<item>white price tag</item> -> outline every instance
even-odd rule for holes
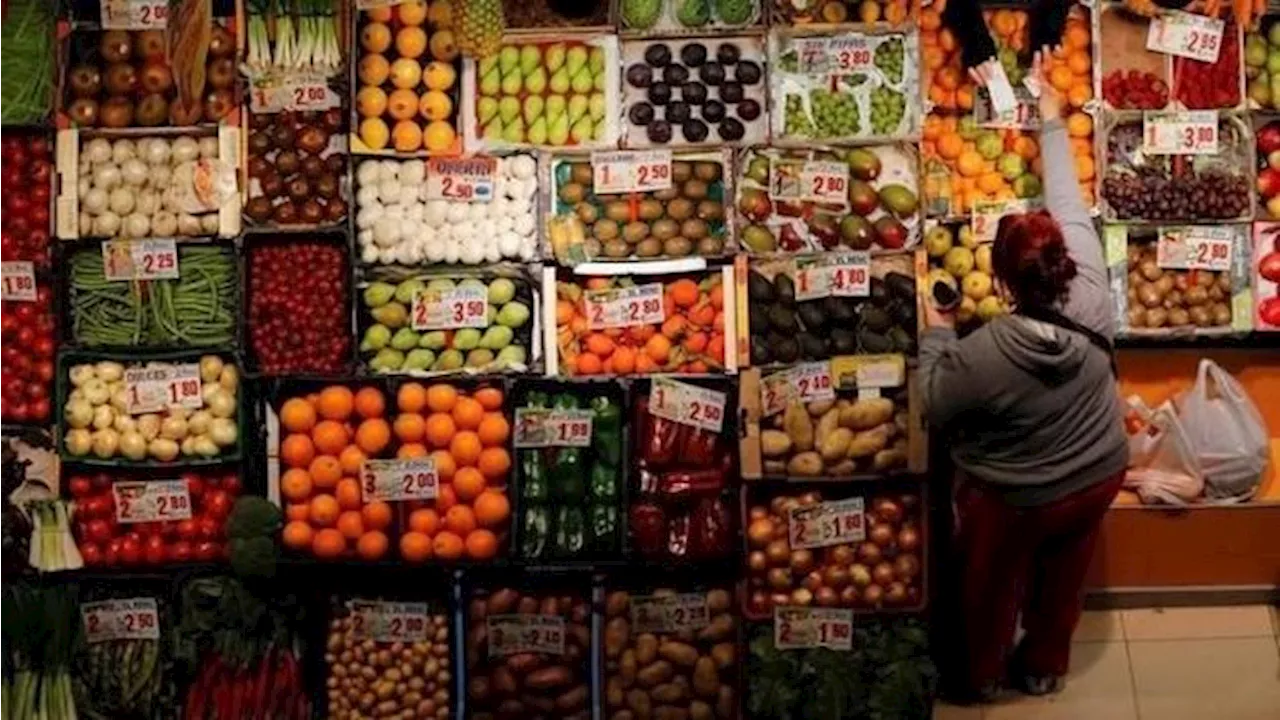
[[[991,107],[995,115],[999,117],[1016,111],[1017,101],[1014,91],[1002,64],[997,62],[992,64],[992,71],[991,76],[986,85],[986,89],[989,96]]]
[[[105,30],[162,30],[166,28],[169,6],[168,0],[101,0],[101,27]]]
[[[593,177],[593,189],[596,195],[659,191],[672,188],[672,155],[670,150],[654,149],[655,150],[593,152],[591,158]]]
[[[112,492],[115,505],[115,515],[118,523],[123,524],[146,522],[186,520],[192,518],[192,508],[187,484],[181,480],[174,481],[120,481],[112,484]]]
[[[865,526],[864,503],[861,496],[844,500],[825,502],[806,507],[794,507],[789,511],[788,538],[791,549],[807,549],[862,542],[865,538]]]
[[[793,400],[799,400],[804,403],[835,399],[835,392],[828,362],[814,362],[798,365],[789,369],[766,376],[762,379],[763,407],[763,415],[767,417],[782,411]]]
[[[659,325],[666,320],[663,302],[663,283],[651,283],[643,285],[619,288],[595,290],[585,290],[583,300],[590,330],[643,325]]]
[[[180,277],[178,257],[175,239],[148,239],[146,240],[129,240],[107,241],[102,243],[104,274],[108,281],[123,281],[169,279],[176,279]]]
[[[797,300],[803,301],[831,296],[864,297],[870,293],[870,253],[866,251],[855,251],[798,262],[795,277],[795,295]]]
[[[91,602],[80,605],[86,640],[90,644],[118,640],[159,640],[158,606],[155,598],[133,598]]]
[[[159,412],[171,405],[180,405],[188,409],[197,410],[203,407],[202,387],[198,363],[177,364],[154,363],[141,367],[127,368],[124,372],[126,412],[131,415]]]
[[[559,615],[502,614],[487,616],[486,621],[490,657],[497,657],[527,653],[538,653],[552,655],[563,655],[565,651],[565,620]]]
[[[1179,11],[1168,10],[1150,21],[1146,46],[1148,50],[1184,57],[1208,63],[1216,62],[1220,53],[1225,25],[1225,21],[1205,16]]]
[[[426,174],[426,200],[434,200],[476,202],[487,203],[492,201],[494,196],[494,183],[497,167],[497,158],[483,156],[446,158],[442,157],[428,159]]]
[[[655,377],[651,383],[648,409],[650,414],[670,421],[693,426],[705,430],[719,433],[723,427],[726,398],[725,393],[712,390],[695,385],[676,381],[665,377]]]
[[[2,299],[6,301],[37,301],[37,290],[35,280],[33,263],[29,261],[4,261],[0,266],[2,273],[0,280],[3,292]]]
[[[256,114],[272,114],[284,111],[321,111],[340,107],[341,100],[337,93],[330,87],[326,78],[307,74],[293,74],[280,77],[271,76],[254,79],[250,93],[251,110]]]
[[[1016,199],[1000,201],[978,201],[973,204],[971,215],[971,229],[977,242],[989,242],[995,239],[998,229],[1000,220],[1007,215],[1023,214],[1029,211],[1032,206],[1027,200]]]
[[[1235,234],[1232,228],[1207,226],[1160,227],[1157,245],[1157,264],[1160,268],[1185,270],[1228,271],[1232,265]]]
[[[867,355],[854,358],[856,363],[855,380],[858,388],[889,388],[902,386],[905,382],[905,361],[904,356],[896,354],[887,354],[883,355]]]
[[[367,502],[378,500],[390,502],[413,500],[430,500],[436,498],[439,482],[434,459],[427,457],[365,460],[361,466],[361,486],[363,499]]]
[[[459,328],[486,328],[489,324],[488,314],[489,310],[487,290],[483,287],[471,286],[461,286],[446,290],[422,290],[415,295],[412,307],[412,326],[414,330],[454,329]]]
[[[852,651],[853,629],[853,619],[852,610],[848,609],[781,606],[775,607],[774,622],[774,638],[775,648],[780,650],[822,648],[840,651]]]
[[[1219,147],[1218,117],[1216,111],[1172,111],[1168,112],[1144,112],[1144,128],[1142,153],[1164,155],[1177,154],[1218,154]]]
[[[358,637],[381,643],[411,643],[430,640],[430,623],[427,603],[411,602],[393,602],[353,600],[348,603],[351,615],[353,633]]]
[[[843,74],[851,74],[869,71],[874,65],[874,56],[869,37],[862,35],[841,35],[832,37],[818,38],[803,38],[796,41],[799,73],[812,75]]]
[[[807,161],[776,159],[770,161],[770,197],[775,200],[784,201],[814,202],[848,209],[849,169],[845,163],[830,161]]]
[[[593,415],[592,410],[576,409],[516,408],[515,413],[514,446],[518,448],[559,447],[589,447],[592,439]]]
[[[710,622],[709,611],[706,601],[706,595],[701,593],[690,593],[673,595],[634,596],[630,597],[630,614],[633,633],[671,633],[685,631],[696,631],[707,627]]]

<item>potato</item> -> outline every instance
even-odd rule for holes
[[[736,657],[736,647],[733,643],[727,642],[716,644],[711,651],[711,656],[719,669],[726,669],[734,665]]]
[[[714,716],[714,712],[711,705],[701,700],[695,700],[690,703],[689,710],[690,720],[713,720]]]
[[[787,462],[784,460],[765,460],[763,464],[763,474],[771,476],[782,475],[786,473]]]
[[[620,590],[609,594],[606,600],[606,616],[610,618],[622,616],[627,614],[629,607],[629,594]]]
[[[722,614],[714,618],[711,623],[700,631],[697,636],[699,640],[714,642],[719,642],[728,640],[734,631],[735,627],[735,621],[733,616],[726,614]]]
[[[536,689],[549,689],[568,685],[572,680],[572,674],[565,666],[555,665],[532,672],[524,680],[525,687]]]
[[[697,696],[705,698],[715,698],[719,690],[719,674],[715,663],[710,657],[700,657],[695,665],[693,675],[693,690]]]
[[[605,656],[611,658],[618,657],[625,647],[630,637],[630,629],[628,619],[621,617],[613,617],[606,625],[604,635]]]
[[[636,720],[635,714],[629,708],[615,712],[610,718],[610,720]]]
[[[627,706],[636,714],[637,720],[645,720],[651,717],[652,710],[652,706],[649,694],[643,690],[638,689],[634,689],[627,693]]]
[[[854,475],[857,471],[857,463],[849,459],[843,459],[827,467],[825,475],[829,477],[846,477]]]
[[[693,667],[699,658],[699,653],[695,648],[688,644],[677,642],[663,642],[659,648],[658,653],[662,658],[669,660],[677,666],[686,667]]]
[[[487,605],[487,613],[491,615],[506,614],[511,612],[520,596],[517,592],[511,589],[503,589],[495,592],[489,597]]]
[[[820,476],[823,471],[823,464],[820,453],[810,451],[800,453],[792,457],[787,464],[786,471],[788,475],[800,477],[813,477]]]
[[[636,652],[628,648],[621,656],[619,671],[624,687],[629,688],[633,685],[638,674],[638,664]]]
[[[731,686],[727,685],[721,685],[718,690],[715,708],[716,715],[719,720],[732,720],[735,716],[735,699],[734,692]]]
[[[774,458],[784,456],[790,452],[792,445],[791,438],[784,432],[778,430],[766,429],[761,432],[761,439],[762,453],[765,458]]]
[[[895,409],[892,400],[882,397],[875,398],[860,398],[845,410],[841,411],[839,423],[841,427],[845,427],[856,431],[870,429],[891,419]]]
[[[805,452],[813,449],[815,440],[815,431],[813,423],[803,404],[798,401],[794,401],[787,406],[784,412],[783,419],[784,430],[791,440],[795,450]]]
[[[654,720],[688,720],[688,711],[683,708],[668,706],[662,706],[654,709]]]
[[[861,432],[855,435],[849,446],[847,456],[851,459],[858,459],[872,456],[886,448],[888,441],[888,431],[883,426]]]
[[[639,665],[644,666],[648,665],[657,659],[659,643],[658,637],[650,633],[646,633],[637,637],[635,641],[635,656]]]
[[[834,462],[844,457],[848,453],[850,444],[854,436],[854,432],[848,428],[836,427],[824,437],[820,436],[818,448],[822,459],[826,462]]]
[[[896,447],[879,451],[874,455],[873,464],[873,469],[877,471],[882,471],[892,469],[906,464],[906,452]]]
[[[654,687],[669,680],[674,673],[674,669],[671,663],[665,660],[658,660],[643,668],[639,672],[636,677],[638,683],[641,687],[650,688]]]
[[[554,708],[562,711],[571,712],[579,709],[585,705],[588,695],[588,687],[584,684],[576,687],[557,697],[554,703]]]
[[[810,402],[807,406],[807,410],[812,417],[821,417],[824,415],[836,405],[836,401],[833,399]]]
[[[521,653],[506,657],[505,664],[510,670],[518,675],[524,675],[533,671],[541,667],[543,661],[540,656],[530,653]]]
[[[611,708],[621,707],[624,702],[625,696],[625,690],[621,678],[616,676],[610,676],[606,682],[605,698],[606,702],[606,707]]]
[[[732,597],[728,591],[721,589],[715,589],[708,592],[706,601],[709,612],[714,613],[723,612],[730,609],[732,601]]]
[[[654,688],[650,694],[652,699],[658,703],[669,704],[675,704],[683,701],[686,697],[687,689],[676,683],[664,683]]]

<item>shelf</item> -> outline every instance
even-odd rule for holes
[[[1196,336],[1163,337],[1147,336],[1122,336],[1116,338],[1116,347],[1120,350],[1171,350],[1185,349],[1208,350],[1226,349],[1235,350],[1251,350],[1280,349],[1280,332],[1250,332],[1250,333],[1215,336],[1200,335]]]

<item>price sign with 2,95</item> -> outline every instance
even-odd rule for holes
[[[1217,154],[1219,150],[1219,133],[1217,111],[1172,111],[1168,112],[1144,112],[1144,129],[1142,153],[1158,155],[1195,154]]]
[[[112,484],[112,493],[115,505],[116,521],[121,524],[147,522],[189,520],[192,516],[191,500],[186,482],[177,480],[173,481],[121,481]]]
[[[644,596],[632,596],[630,600],[630,613],[633,633],[669,633],[685,631],[695,631],[708,627],[710,620],[705,594],[697,593]]]
[[[430,626],[427,603],[407,602],[391,602],[360,600],[354,600],[349,602],[353,633],[358,637],[381,643],[410,643],[427,641]]]
[[[85,603],[80,606],[86,640],[89,644],[119,640],[159,640],[159,629],[157,601],[153,598],[130,598]]]
[[[762,379],[763,397],[763,415],[767,417],[782,412],[793,399],[806,403],[835,399],[835,394],[828,362],[814,362],[803,364],[766,376]]]
[[[1223,20],[1180,11],[1167,11],[1150,21],[1146,46],[1148,50],[1184,57],[1208,63],[1216,63],[1220,54],[1225,25]]]
[[[164,30],[167,24],[168,14],[168,0],[101,0],[101,25],[103,30]]]
[[[34,264],[29,261],[3,261],[2,266],[2,280],[3,300],[8,301],[37,301],[37,292],[34,274]]]
[[[865,519],[863,498],[858,497],[839,501],[831,501],[803,507],[794,507],[789,512],[789,544],[794,549],[807,549],[862,542],[865,538]]]
[[[366,459],[361,465],[361,488],[364,501],[382,500],[388,502],[411,500],[430,500],[436,498],[438,490],[438,476],[433,458]]]
[[[848,209],[849,169],[846,163],[827,161],[778,160],[770,162],[770,197],[775,200],[786,201],[813,202]]]
[[[426,330],[468,328],[486,328],[489,324],[488,314],[489,310],[487,290],[482,286],[467,285],[444,290],[421,290],[414,297],[411,314],[413,330]]]
[[[1225,271],[1231,269],[1235,232],[1229,227],[1188,226],[1190,227],[1160,228],[1157,245],[1157,264],[1160,268],[1185,270]]]
[[[825,648],[838,651],[852,651],[853,632],[852,627],[852,610],[848,609],[780,606],[775,608],[774,621],[774,632],[775,648],[780,650],[795,649]]]
[[[147,240],[128,240],[106,241],[102,243],[104,274],[107,280],[115,281],[153,280],[162,279],[178,279],[180,275],[176,244],[173,239],[149,239]]]
[[[527,653],[537,653],[553,655],[563,655],[565,651],[565,620],[558,615],[500,614],[486,617],[489,654],[492,658]]]
[[[672,155],[670,150],[656,150],[594,152],[591,156],[594,192],[598,195],[661,191],[672,187]]]
[[[725,393],[663,377],[657,377],[652,380],[648,408],[650,414],[670,421],[689,425],[712,432],[720,432],[723,427],[726,398]]]
[[[610,289],[590,290],[584,291],[584,302],[589,329],[593,330],[644,325],[658,325],[666,321],[661,282],[642,285]]]
[[[158,412],[171,405],[180,405],[191,410],[197,410],[203,407],[202,388],[198,364],[192,363],[177,365],[157,363],[145,366],[126,369],[124,377],[126,410],[128,414],[135,415]]]
[[[514,446],[520,448],[557,447],[589,447],[592,439],[593,415],[591,410],[577,409],[516,408],[515,413]]]
[[[426,200],[435,200],[475,202],[486,203],[492,201],[494,194],[494,182],[497,166],[497,158],[484,156],[450,158],[442,157],[428,159],[426,174]]]

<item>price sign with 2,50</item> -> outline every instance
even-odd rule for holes
[[[487,290],[482,286],[465,285],[443,290],[421,290],[414,297],[411,313],[413,330],[426,330],[468,328],[486,328],[489,324],[489,310]]]
[[[364,501],[382,500],[388,502],[411,500],[432,500],[438,495],[438,475],[433,458],[378,459],[365,460],[361,467],[361,488]]]
[[[723,429],[726,398],[725,393],[663,377],[657,377],[652,380],[649,398],[648,410],[651,415],[717,433]]]
[[[1157,264],[1160,268],[1186,270],[1225,271],[1230,269],[1232,263],[1235,233],[1231,227],[1189,226],[1172,228],[1160,228],[1157,245]]]
[[[157,601],[153,598],[133,598],[100,601],[85,603],[80,606],[86,641],[90,644],[118,640],[159,640],[159,629]]]
[[[426,200],[435,200],[475,202],[487,203],[493,200],[494,192],[494,182],[497,166],[497,158],[485,156],[451,158],[441,157],[428,159],[426,174]]]
[[[835,399],[835,391],[832,381],[829,362],[815,362],[803,364],[765,376],[762,380],[763,405],[762,412],[765,417],[782,412],[791,401],[796,400],[806,403]]]
[[[2,266],[2,274],[0,278],[3,292],[2,299],[6,301],[34,301],[38,298],[34,274],[34,264],[29,261],[3,261]]]
[[[1168,10],[1150,21],[1147,39],[1147,50],[1184,57],[1208,63],[1217,62],[1221,49],[1225,25],[1223,20],[1181,11]]]
[[[794,507],[789,512],[789,544],[794,549],[807,549],[863,542],[866,533],[863,498],[856,497],[844,500],[825,502],[805,507]]]
[[[102,243],[104,274],[108,281],[124,281],[170,279],[179,279],[180,273],[176,244],[173,239],[148,239],[146,240],[126,240],[106,241]]]
[[[1217,111],[1171,111],[1167,112],[1144,112],[1144,130],[1142,151],[1147,154],[1162,155],[1189,154],[1217,154],[1219,150],[1219,131]]]
[[[101,0],[101,27],[105,30],[162,30],[166,28],[169,8],[167,0]]]
[[[558,615],[500,614],[486,617],[489,654],[492,658],[527,653],[538,653],[552,655],[563,655],[565,651],[565,620]]]
[[[171,481],[123,481],[112,483],[112,490],[116,519],[119,524],[184,520],[192,518],[192,506],[186,481]]]
[[[838,651],[852,651],[852,610],[848,609],[780,606],[775,608],[774,621],[774,646],[779,650],[796,649],[825,648]]]
[[[705,594],[699,593],[641,596],[632,596],[630,600],[630,611],[633,633],[671,633],[685,631],[696,631],[709,626],[710,619]]]
[[[584,291],[584,303],[589,329],[593,330],[644,325],[659,325],[665,321],[661,282],[642,285],[619,288]]]
[[[640,151],[605,151],[592,153],[593,190],[597,195],[668,190],[672,185],[672,155],[670,150],[655,149]]]
[[[153,363],[145,366],[126,369],[124,373],[126,412],[132,415],[158,412],[171,405],[180,405],[190,410],[197,410],[203,407],[202,388],[198,363],[177,364]]]
[[[414,602],[391,602],[360,600],[353,600],[348,603],[353,632],[357,637],[369,639],[381,643],[408,643],[428,641],[430,625],[427,604]]]
[[[591,410],[577,409],[516,408],[515,413],[514,446],[520,448],[555,447],[589,447],[592,439],[593,415]]]

